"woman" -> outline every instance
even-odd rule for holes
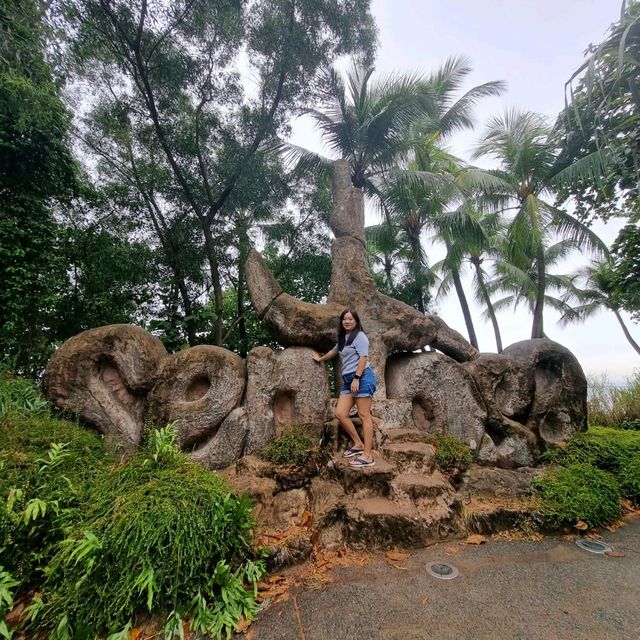
[[[326,362],[339,354],[340,358],[343,383],[336,406],[335,415],[352,440],[352,446],[342,455],[346,458],[354,458],[349,462],[350,467],[356,469],[375,466],[375,462],[372,455],[373,435],[373,428],[370,410],[373,396],[376,388],[376,377],[368,363],[369,341],[362,328],[358,314],[350,309],[345,309],[340,316],[338,344],[323,356],[314,353],[312,357],[317,362]],[[363,427],[364,439],[363,443],[349,415],[354,403],[357,405],[357,411]]]

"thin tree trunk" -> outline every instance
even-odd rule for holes
[[[425,314],[426,311],[424,306],[423,295],[423,289],[421,279],[421,275],[422,265],[421,256],[420,237],[410,233],[412,260],[412,270],[414,281],[414,285],[416,293],[416,305],[421,314]]]
[[[496,343],[497,352],[500,353],[503,351],[501,336],[497,320],[490,297],[486,288],[480,264],[480,260],[476,257],[472,257],[471,260],[475,268],[479,286],[493,327]]]
[[[218,346],[222,346],[223,332],[222,334],[223,324],[223,294],[218,262],[215,250],[215,243],[211,230],[207,225],[203,225],[203,231],[205,239],[205,249],[210,268],[212,279],[212,286],[214,293],[214,309],[216,316],[214,328],[214,345]]]
[[[458,296],[468,333],[471,345],[477,349],[479,349],[476,335],[468,304],[462,285],[458,269],[453,268],[452,271],[452,277],[456,292]]]
[[[618,310],[613,308],[612,310],[616,317],[620,325],[627,340],[636,352],[640,355],[640,345],[633,339],[628,330]]]
[[[543,317],[545,292],[546,288],[546,273],[544,253],[544,249],[541,245],[537,251],[536,261],[537,265],[537,287],[536,300],[533,315],[533,321],[531,339],[544,337]]]

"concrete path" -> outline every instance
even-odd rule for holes
[[[560,538],[548,538],[540,542],[491,541],[481,547],[458,543],[445,543],[411,553],[402,570],[390,566],[383,554],[374,554],[370,563],[363,567],[352,566],[334,570],[334,582],[320,590],[295,589],[290,592],[288,601],[274,604],[261,613],[247,635],[254,640],[531,640],[640,640],[640,518],[636,518],[614,533],[604,531],[603,539],[625,557],[597,555],[580,549],[571,541]],[[443,559],[459,568],[459,578],[447,581],[434,578],[425,571],[427,563]]]

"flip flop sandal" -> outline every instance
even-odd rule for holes
[[[355,447],[351,447],[343,453],[343,457],[346,458],[350,458],[361,455],[363,453],[363,449]]]
[[[349,463],[349,467],[354,469],[358,469],[367,467],[371,467],[375,466],[375,460],[367,460],[363,458],[357,458]]]

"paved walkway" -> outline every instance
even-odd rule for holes
[[[389,566],[383,554],[375,554],[371,562],[363,567],[352,566],[335,570],[333,583],[319,590],[293,589],[287,602],[276,603],[262,612],[247,635],[254,640],[490,640],[640,640],[640,518],[636,518],[614,533],[604,531],[603,540],[625,556],[613,557],[593,554],[578,548],[574,542],[560,538],[548,538],[540,542],[493,541],[480,546],[445,543],[411,553],[402,570]],[[446,581],[433,578],[424,570],[427,563],[445,559],[461,571],[457,579]]]

